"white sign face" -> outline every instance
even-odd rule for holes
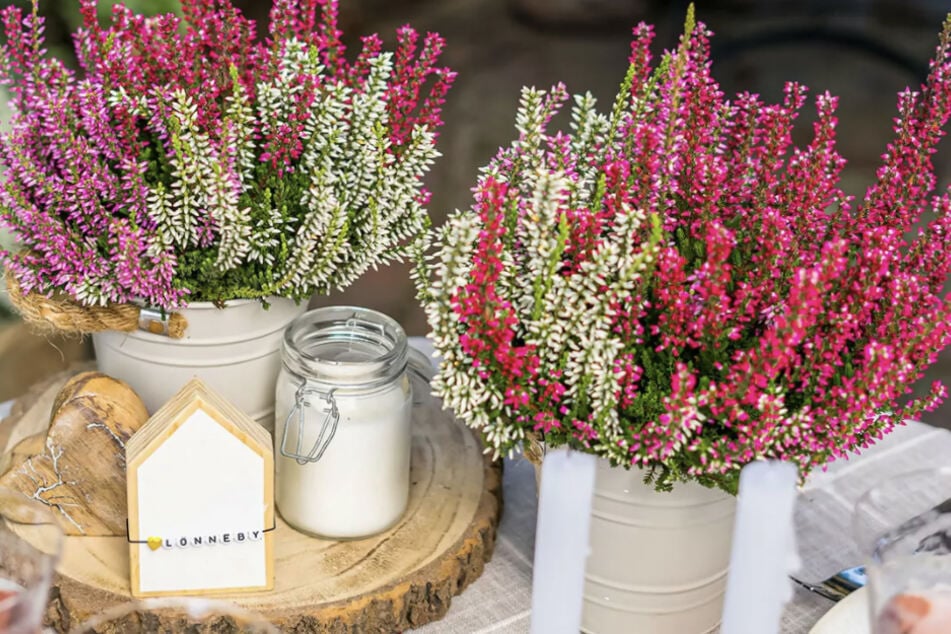
[[[264,458],[199,407],[139,465],[137,472],[137,517],[138,579],[133,565],[132,592],[138,596],[262,589],[269,585],[266,532],[273,527],[264,525],[266,513]]]

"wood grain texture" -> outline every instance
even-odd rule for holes
[[[272,592],[223,597],[246,609],[264,615],[283,632],[366,633],[394,634],[437,620],[447,612],[452,599],[479,576],[493,551],[501,509],[501,464],[488,460],[476,435],[426,397],[428,404],[414,408],[410,508],[396,527],[373,538],[351,541],[322,540],[297,533],[278,518],[275,539],[275,587]],[[105,608],[130,600],[128,545],[123,537],[69,537],[55,583],[47,619],[54,631],[66,631]],[[233,632],[237,626],[222,616],[197,628],[176,614],[144,614],[95,629],[102,634],[141,632]]]
[[[84,364],[52,375],[45,380],[31,386],[14,404],[8,417],[0,421],[0,475],[9,469],[14,457],[14,448],[23,441],[32,436],[41,435],[44,439],[50,423],[51,412],[56,396],[67,380],[82,371],[91,370],[95,367],[91,364]]]
[[[40,429],[14,445],[10,469],[0,479],[0,485],[19,491],[53,509],[68,535],[125,535],[126,509],[125,476],[125,443],[147,420],[148,414],[141,400],[127,384],[96,372],[83,372],[68,380],[60,390],[43,390],[42,397],[53,395],[53,404],[37,412],[49,411],[49,428],[45,432]],[[31,419],[21,418],[21,424],[30,424],[30,429],[11,435],[11,441],[42,426],[42,416]]]

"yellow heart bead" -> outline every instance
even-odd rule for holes
[[[160,537],[153,536],[147,538],[147,543],[150,549],[154,551],[161,547],[162,543],[162,538]]]

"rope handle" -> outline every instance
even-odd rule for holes
[[[35,292],[23,293],[14,275],[8,270],[5,274],[5,280],[10,300],[25,321],[42,334],[84,335],[108,330],[131,332],[139,329],[156,334],[163,334],[173,339],[179,339],[183,337],[187,328],[187,320],[180,313],[169,313],[164,319],[161,312],[131,304],[110,304],[106,306],[87,306],[65,297],[47,297]]]

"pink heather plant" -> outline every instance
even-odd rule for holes
[[[783,104],[767,104],[751,93],[727,100],[711,76],[707,27],[693,24],[692,11],[679,47],[650,69],[651,27],[636,27],[629,70],[610,115],[598,113],[591,95],[575,96],[570,134],[548,131],[548,123],[568,97],[561,84],[547,93],[525,89],[517,119],[518,140],[502,150],[482,172],[472,209],[456,213],[439,233],[437,254],[420,265],[420,290],[441,362],[434,389],[459,416],[481,431],[496,454],[508,452],[534,434],[553,446],[572,446],[610,459],[613,464],[641,466],[660,489],[685,478],[735,491],[739,468],[752,460],[772,458],[795,462],[804,474],[835,457],[868,446],[904,420],[936,406],[946,391],[936,383],[926,399],[905,401],[910,387],[950,341],[948,299],[941,294],[951,266],[951,193],[936,194],[931,158],[951,110],[951,17],[945,26],[926,85],[899,95],[894,141],[887,147],[876,181],[858,203],[837,186],[845,162],[835,149],[837,98],[819,95],[813,141],[803,148],[791,147],[791,128],[806,99],[804,87],[789,83]],[[935,217],[923,230],[914,226],[929,208]]]
[[[22,250],[0,254],[24,291],[65,295],[86,304],[139,301],[169,309],[189,301],[286,296],[299,299],[349,284],[370,267],[405,256],[428,226],[421,178],[437,155],[435,144],[441,106],[455,73],[436,66],[444,41],[435,33],[420,39],[410,27],[399,29],[397,53],[384,52],[376,34],[363,38],[362,52],[348,62],[337,26],[337,0],[274,0],[268,39],[256,42],[254,25],[226,0],[182,0],[182,17],[171,14],[145,18],[117,4],[110,27],[98,24],[96,0],[81,0],[84,27],[73,36],[82,70],[79,74],[43,53],[43,24],[34,1],[32,15],[10,6],[1,13],[5,32],[0,77],[11,89],[14,118],[0,145],[0,160],[5,168],[0,187],[0,221],[18,237]]]

